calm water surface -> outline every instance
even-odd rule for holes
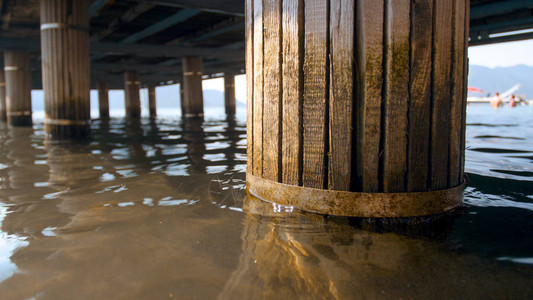
[[[466,168],[472,182],[466,192],[465,207],[456,214],[433,224],[396,225],[377,221],[326,217],[298,212],[289,207],[272,206],[245,197],[246,137],[244,115],[236,119],[208,118],[204,121],[182,122],[178,117],[164,117],[132,123],[118,118],[108,122],[94,121],[92,139],[84,142],[53,142],[45,138],[42,122],[37,121],[33,128],[0,129],[0,299],[280,299],[452,299],[463,298],[486,299],[532,299],[533,290],[533,107],[493,110],[485,104],[468,107],[467,152]]]

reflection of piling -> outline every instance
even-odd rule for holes
[[[441,213],[457,207],[461,203],[464,178],[462,166],[464,129],[465,81],[467,33],[467,1],[392,1],[380,2],[365,0],[350,1],[324,0],[265,1],[248,0],[246,8],[247,40],[247,74],[254,80],[248,82],[250,114],[248,181],[253,193],[267,200],[296,206],[309,211],[340,215],[386,217],[413,216]],[[361,207],[361,192],[375,195],[372,203]],[[450,192],[433,193],[442,190]]]
[[[204,156],[206,150],[205,139],[205,134],[203,128],[203,119],[197,118],[193,118],[189,119],[184,119],[182,123],[183,133],[183,137],[187,144],[187,156],[189,159],[191,164],[189,168],[189,175],[199,175],[206,174],[206,162]]]

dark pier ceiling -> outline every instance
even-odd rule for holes
[[[94,89],[98,80],[106,80],[111,89],[124,88],[123,72],[128,71],[138,71],[142,86],[150,86],[174,83],[182,80],[182,58],[188,56],[201,56],[203,60],[203,71],[206,76],[221,76],[225,71],[238,74],[244,72],[244,42],[245,32],[243,0],[169,0],[147,1],[123,0],[89,0],[92,84]],[[533,38],[533,32],[520,33],[509,35],[499,35],[502,33],[533,28],[533,1],[529,0],[471,0],[470,46]],[[33,89],[41,88],[41,80],[39,0],[0,0],[0,50],[22,50],[30,53],[33,76]]]

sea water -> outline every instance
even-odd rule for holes
[[[0,299],[376,299],[413,299],[502,298],[525,299],[533,296],[533,107],[493,109],[480,104],[468,106],[466,168],[471,183],[465,194],[465,205],[456,213],[432,224],[391,224],[369,220],[328,217],[298,212],[292,208],[268,204],[245,197],[246,143],[245,113],[241,111],[236,118],[227,119],[218,111],[207,111],[205,121],[182,121],[176,111],[159,111],[160,117],[133,122],[118,118],[108,122],[93,120],[91,139],[75,142],[46,140],[42,121],[37,114],[33,128],[1,128],[0,136]]]

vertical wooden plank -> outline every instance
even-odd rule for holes
[[[203,101],[202,78],[203,72],[202,57],[183,57],[183,95],[182,108],[183,106],[182,115],[186,118],[203,117]]]
[[[433,87],[431,135],[430,160],[431,177],[430,188],[433,190],[446,188],[448,185],[448,164],[449,158],[448,154],[449,142],[451,85],[451,58],[453,2],[451,1],[434,1],[434,27],[433,42],[434,52],[433,65]]]
[[[410,46],[410,0],[386,0],[386,57],[385,70],[386,74],[384,100],[385,104],[383,120],[383,165],[383,192],[405,192],[405,182],[407,167],[407,113],[409,94],[409,68]]]
[[[327,146],[326,133],[327,128],[326,126],[328,87],[328,32],[329,18],[328,14],[329,6],[328,0],[309,0],[305,2],[305,43],[304,76],[303,121],[303,159],[302,182],[304,187],[319,188],[325,188],[326,158],[326,150]]]
[[[245,18],[246,30],[245,35],[246,51],[245,55],[246,63],[246,74],[247,96],[247,172],[252,173],[254,163],[253,150],[253,123],[254,119],[253,115],[254,111],[253,107],[254,85],[254,56],[253,46],[254,24],[253,19],[254,15],[253,4],[253,0],[246,0],[245,10]]]
[[[379,169],[382,95],[383,81],[383,33],[384,11],[384,1],[366,0],[358,0],[356,9],[357,17],[356,23],[357,71],[357,97],[355,106],[356,116],[354,121],[356,125],[354,153],[356,157],[356,172],[355,176],[356,180],[352,180],[352,191],[379,192]]]
[[[149,113],[151,117],[155,117],[157,114],[156,94],[156,87],[154,86],[149,86],[148,89],[148,95],[149,109]]]
[[[413,0],[411,10],[411,59],[410,68],[411,72],[410,77],[411,82],[410,89],[409,118],[408,136],[409,140],[408,145],[408,167],[407,192],[422,191],[427,191],[429,171],[429,150],[430,120],[431,96],[432,44],[432,32],[433,0]]]
[[[254,118],[253,123],[253,157],[254,161],[253,166],[253,174],[262,178],[263,170],[263,5],[262,0],[254,0],[253,5],[254,17],[253,24],[254,28],[253,37],[254,67],[253,74],[254,72],[253,109]]]
[[[463,72],[464,70],[463,83],[463,105],[462,116],[461,139],[461,144],[460,151],[461,149],[460,170],[460,180],[464,180],[465,155],[466,141],[466,119],[467,93],[468,79],[469,67],[468,52],[470,25],[470,0],[465,0],[465,22],[464,29],[465,27],[464,38],[464,44],[465,48],[464,55],[464,65]]]
[[[301,112],[303,85],[303,71],[302,67],[303,59],[303,0],[283,0],[283,7],[282,23],[283,41],[283,57],[282,76],[283,80],[282,115],[282,182],[288,184],[295,185],[299,185],[301,171],[302,123]]]
[[[281,134],[280,130],[281,122],[280,118],[281,106],[281,13],[281,0],[263,0],[264,32],[264,76],[269,79],[264,81],[264,97],[263,136],[264,140],[269,142],[263,144],[263,178],[275,181],[279,181],[281,176],[280,169],[280,138]]]
[[[6,121],[6,97],[5,88],[6,84],[5,81],[5,77],[4,66],[0,64],[0,121]]]
[[[124,73],[125,85],[125,100],[126,116],[130,118],[140,118],[141,114],[140,99],[140,83],[137,71],[128,71]]]
[[[29,59],[29,55],[25,52],[13,51],[4,51],[4,67],[6,87],[6,113],[8,123],[14,126],[32,126],[31,97],[31,75]]]
[[[453,15],[452,58],[452,93],[450,115],[450,126],[449,165],[449,176],[448,180],[450,186],[455,186],[459,185],[462,178],[461,173],[461,157],[462,153],[461,146],[461,134],[463,118],[463,102],[467,100],[464,97],[464,52],[466,51],[465,44],[465,0],[453,0]]]
[[[225,113],[228,115],[235,115],[236,108],[235,89],[235,74],[233,73],[225,73],[224,76],[224,91]]]
[[[98,91],[99,109],[100,117],[101,119],[105,119],[109,118],[109,90],[107,82],[103,81],[98,81],[97,85]]]
[[[330,14],[330,47],[331,51],[330,58],[330,67],[331,77],[329,94],[329,135],[330,143],[328,177],[328,188],[332,190],[350,191],[352,156],[352,125],[354,80],[353,76],[354,72],[354,27],[355,13],[354,0],[330,0],[331,9]]]

